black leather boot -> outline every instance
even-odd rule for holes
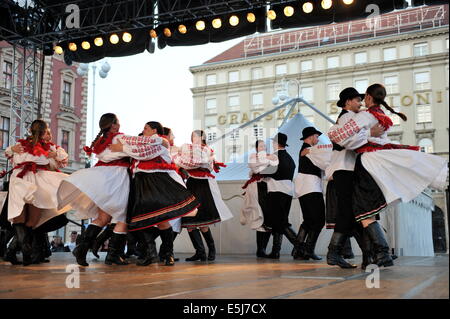
[[[342,251],[342,257],[345,259],[351,259],[355,258],[354,254],[352,250],[351,242],[350,237],[347,236],[346,238],[347,238],[345,242],[344,243]]]
[[[261,232],[257,231],[256,233],[257,249],[256,256],[260,258],[267,258],[268,256],[266,253],[266,249],[268,242],[270,238],[271,233],[269,232]]]
[[[196,252],[193,256],[185,259],[187,261],[198,261],[198,260],[202,261],[206,261],[206,253],[204,245],[201,237],[200,232],[198,229],[194,229],[188,233]]]
[[[297,235],[297,241],[301,249],[299,251],[294,245],[294,247],[291,253],[291,256],[296,257],[298,258],[303,256],[304,254],[304,244],[307,236],[307,232],[303,225],[300,225],[299,231]]]
[[[127,251],[125,255],[126,258],[128,258],[134,255],[136,255],[136,251],[137,239],[134,233],[133,232],[129,232],[128,234],[127,232],[127,239],[126,243]]]
[[[128,262],[122,257],[124,254],[124,250],[126,242],[126,234],[122,234],[114,233],[113,231],[113,235],[112,235],[108,245],[108,251],[107,255],[105,259],[105,264],[110,265],[114,264],[119,265],[128,265]]]
[[[173,254],[173,231],[171,227],[169,228],[164,230],[160,230],[160,234],[162,242],[164,254],[164,262],[166,266],[172,266],[176,263],[175,262]]]
[[[282,247],[283,234],[272,232],[273,240],[271,253],[267,256],[267,258],[274,259],[279,259],[280,257],[281,245]]]
[[[162,244],[161,243],[160,248],[158,255],[160,259],[161,262],[163,262],[165,258],[164,259],[165,254],[164,249]],[[174,232],[172,233],[174,242],[175,240],[175,239],[178,235],[178,233]],[[179,261],[179,258],[176,258],[174,257],[175,262]]]
[[[375,254],[373,262],[379,266],[383,266],[386,267],[394,265],[392,258],[389,251],[389,247],[385,238],[384,233],[379,223],[375,221],[365,228],[365,230],[373,245],[374,254]]]
[[[309,231],[308,234],[305,244],[305,251],[304,258],[305,260],[309,260],[310,258],[314,260],[322,260],[322,258],[316,255],[314,252],[317,241],[320,234],[320,231]]]
[[[359,246],[362,252],[362,262],[361,267],[364,271],[368,265],[373,263],[372,262],[372,255],[373,255],[371,242],[369,237],[366,231],[362,229],[359,230],[354,232],[353,235]]]
[[[21,247],[22,252],[23,260],[22,264],[25,266],[30,265],[32,262],[31,258],[32,250],[32,231],[30,227],[25,226],[25,224],[21,223],[17,224],[13,224],[17,237],[19,247]]]
[[[20,250],[20,247],[19,242],[16,235],[15,234],[11,242],[7,248],[6,253],[4,259],[4,261],[8,261],[9,262],[13,265],[18,265],[22,264],[17,258],[17,252],[21,251]]]
[[[346,269],[351,268],[356,268],[357,266],[349,263],[344,259],[342,255],[342,251],[344,244],[348,237],[341,233],[335,231],[332,236],[328,247],[327,260],[327,265],[337,265],[342,268]]]
[[[211,230],[208,227],[208,231],[206,232],[201,231],[202,234],[207,244],[208,248],[208,258],[207,256],[208,261],[214,261],[215,259],[216,254],[215,245]]]
[[[144,243],[146,248],[142,259],[138,259],[136,265],[141,266],[145,266],[149,265],[157,260],[157,255],[155,239],[160,235],[159,229],[153,227],[149,227],[151,228],[144,229],[136,232],[136,235],[138,235],[140,241]]]
[[[77,263],[82,266],[90,266],[86,261],[86,256],[90,247],[91,247],[95,239],[102,229],[102,227],[92,224],[90,224],[84,232],[80,236],[80,242],[75,248],[72,253],[76,258]]]
[[[33,265],[34,264],[38,264],[42,262],[49,262],[49,260],[46,260],[44,255],[44,251],[46,243],[45,234],[36,229],[33,233],[32,250],[32,254],[31,256]]]
[[[97,258],[101,258],[98,254],[98,252],[105,242],[112,236],[113,232],[113,230],[116,224],[114,223],[115,224],[110,224],[104,229],[101,232],[93,241],[91,250],[94,255]]]

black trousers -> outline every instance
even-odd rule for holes
[[[268,208],[266,216],[264,216],[265,220],[264,224],[272,228],[272,231],[278,233],[283,233],[286,227],[291,226],[288,219],[291,205],[292,201],[292,196],[290,196],[281,192],[269,192],[267,196],[267,202]]]
[[[299,200],[303,216],[303,220],[302,227],[307,231],[315,231],[320,232],[325,224],[325,205],[324,201],[323,194],[318,192],[312,192],[314,193],[309,193],[300,197]]]
[[[355,216],[353,212],[353,208],[354,178],[354,172],[345,170],[339,170],[334,172],[333,179],[335,184],[337,196],[337,206],[338,208],[336,218],[335,231],[344,234],[349,235],[356,229],[361,226],[356,222]]]

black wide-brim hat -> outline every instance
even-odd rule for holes
[[[322,133],[314,128],[315,127],[305,127],[307,128],[303,129],[302,134],[303,135],[301,139],[299,140],[304,140],[309,137],[315,134],[322,135]]]
[[[286,144],[287,142],[287,135],[283,133],[278,133],[272,138],[271,139],[276,141],[279,145],[285,146],[289,146],[290,145]]]
[[[337,106],[342,108],[343,107],[345,106],[345,102],[350,99],[356,98],[357,97],[361,97],[359,98],[364,99],[365,95],[358,92],[355,88],[351,87],[348,87],[340,92],[339,97],[339,101],[337,101]]]

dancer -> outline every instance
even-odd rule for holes
[[[84,148],[88,155],[95,154],[99,161],[94,167],[83,169],[77,171],[61,182],[57,194],[60,207],[69,205],[76,211],[81,220],[92,218],[92,222],[81,236],[80,241],[72,253],[76,258],[78,265],[88,266],[86,259],[87,252],[104,226],[111,222],[116,224],[108,246],[108,252],[104,264],[124,265],[129,264],[122,258],[126,239],[127,228],[126,221],[126,214],[130,184],[130,178],[128,172],[130,164],[129,154],[137,154],[146,153],[156,157],[163,151],[162,139],[143,140],[139,137],[127,136],[119,132],[120,124],[115,114],[107,113],[102,115],[99,122],[100,131],[89,147]],[[123,146],[124,152],[112,152],[108,146],[119,141]]]
[[[188,261],[206,260],[206,253],[200,233],[199,227],[208,247],[208,261],[214,261],[216,252],[214,240],[209,225],[224,221],[234,217],[222,199],[219,188],[212,171],[218,172],[220,166],[224,165],[215,161],[213,150],[206,144],[206,136],[204,132],[200,130],[194,130],[191,135],[192,144],[186,144],[182,145],[178,153],[174,158],[175,163],[181,168],[185,169],[188,174],[186,184],[187,189],[193,193],[200,203],[196,216],[182,218],[182,227],[187,228],[191,240],[196,251],[192,257],[185,259]]]
[[[425,188],[429,187],[439,190],[445,189],[448,172],[448,162],[441,157],[417,151],[420,149],[414,146],[392,144],[388,137],[387,132],[393,124],[391,119],[386,115],[380,107],[383,106],[406,121],[407,119],[404,114],[396,112],[385,102],[386,90],[382,84],[373,84],[367,88],[364,100],[368,110],[359,112],[345,123],[333,126],[328,135],[332,141],[348,149],[355,149],[358,154],[354,171],[355,177],[354,181],[353,210],[356,220],[361,223],[373,246],[376,254],[373,262],[380,266],[392,266],[393,262],[389,252],[389,248],[382,230],[375,217],[389,205],[400,201],[407,202],[418,196]],[[370,137],[366,134],[359,134],[363,127],[367,132],[376,124],[381,124],[386,131],[378,138]]]
[[[264,224],[264,217],[267,213],[267,184],[263,178],[259,173],[270,165],[274,166],[278,166],[278,159],[275,155],[266,153],[266,146],[264,140],[257,140],[255,145],[256,153],[252,153],[249,158],[250,178],[242,188],[245,189],[244,198],[244,203],[241,212],[241,219],[240,221],[242,225],[248,225],[256,231],[257,250],[256,255],[261,258],[267,258],[266,249],[271,233],[270,228]]]
[[[167,140],[160,137],[164,134],[162,125],[158,122],[151,121],[146,124],[143,131],[143,137],[150,141],[158,139],[164,144],[163,151],[156,157],[150,154],[144,152],[137,154],[128,154],[134,159],[131,167],[132,173],[132,179],[130,187],[130,194],[128,206],[128,227],[130,232],[142,232],[145,237],[146,230],[154,226],[158,226],[163,245],[165,266],[170,266],[174,265],[173,249],[173,231],[169,221],[195,212],[199,204],[194,195],[185,188],[181,182],[176,181],[180,178],[176,171],[176,166],[172,162],[169,152],[169,144]],[[109,146],[112,151],[123,151],[123,146],[120,141]],[[138,265],[143,265],[151,263],[151,256],[147,256],[142,262],[138,261]]]
[[[302,136],[303,144],[300,151],[299,158],[298,174],[295,180],[295,197],[298,197],[303,217],[303,222],[300,226],[297,237],[298,242],[300,243],[301,251],[294,251],[293,255],[297,254],[297,259],[309,260],[310,258],[314,260],[321,260],[322,258],[316,255],[314,251],[320,233],[325,223],[325,206],[322,185],[322,173],[329,164],[331,159],[332,144],[322,145],[317,145],[319,141],[319,137],[322,133],[313,127],[306,127],[302,132]]]

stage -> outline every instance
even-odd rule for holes
[[[447,254],[434,257],[401,257],[395,260],[395,266],[379,270],[379,288],[367,288],[366,283],[372,284],[376,281],[366,277],[376,275],[363,271],[359,268],[348,270],[341,269],[336,266],[329,266],[323,261],[294,261],[289,255],[283,255],[279,261],[261,259],[248,255],[221,255],[213,262],[184,262],[188,254],[176,254],[180,259],[173,268],[156,264],[145,267],[140,267],[133,264],[126,266],[108,266],[104,264],[105,253],[101,253],[101,259],[97,260],[90,252],[88,258],[89,267],[79,267],[79,280],[80,288],[76,288],[76,273],[65,267],[76,262],[71,253],[53,253],[50,263],[26,266],[13,266],[6,262],[0,262],[0,299],[32,298],[55,299],[95,299],[99,298],[142,299],[305,299],[415,299],[449,299],[449,258]],[[356,257],[352,262],[360,264],[360,257]],[[67,288],[66,283],[75,288]]]

